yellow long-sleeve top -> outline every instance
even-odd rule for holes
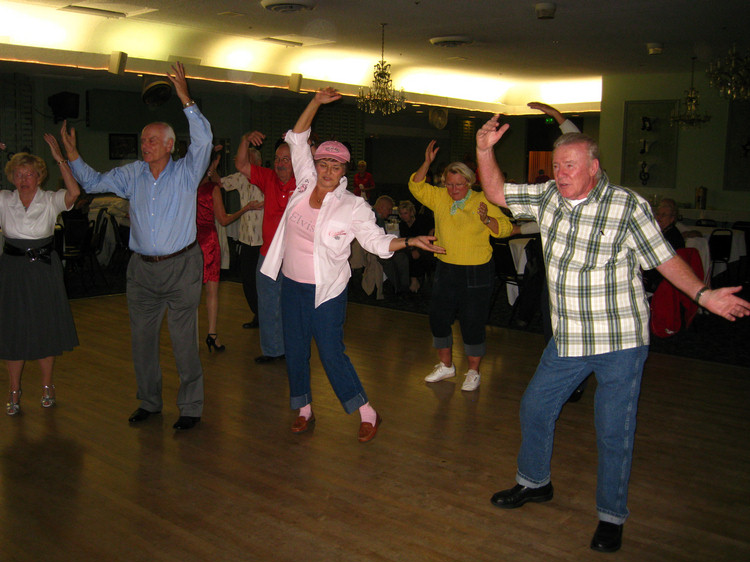
[[[437,258],[446,263],[457,265],[479,265],[487,263],[492,258],[492,249],[489,236],[500,238],[509,236],[513,227],[509,220],[496,205],[488,202],[484,194],[480,192],[469,191],[470,195],[463,208],[451,216],[450,211],[454,201],[445,188],[433,186],[425,182],[415,182],[413,173],[409,181],[409,189],[416,199],[434,212],[436,245],[446,248],[446,254],[436,254]],[[494,234],[478,217],[478,207],[481,202],[487,205],[488,211],[487,215],[498,220],[498,234]]]

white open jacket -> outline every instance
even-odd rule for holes
[[[389,251],[390,242],[397,236],[387,234],[376,224],[374,212],[365,200],[347,191],[347,180],[344,176],[335,190],[324,198],[315,227],[313,250],[314,273],[316,281],[315,307],[337,296],[345,289],[351,274],[348,262],[351,241],[356,238],[364,249],[383,258],[389,258],[394,253]],[[276,280],[281,268],[286,242],[286,226],[289,213],[299,204],[307,204],[311,191],[316,186],[317,178],[313,158],[307,141],[311,130],[300,133],[287,132],[285,139],[290,146],[293,168],[297,184],[277,229],[260,272]]]

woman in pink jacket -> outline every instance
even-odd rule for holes
[[[282,313],[291,409],[300,409],[291,431],[298,433],[308,430],[315,419],[312,411],[309,362],[311,338],[315,338],[322,364],[333,389],[347,414],[358,410],[362,419],[357,439],[364,443],[374,438],[382,419],[370,405],[356,372],[344,350],[343,331],[347,301],[347,283],[351,273],[348,262],[351,241],[356,238],[364,249],[383,258],[388,258],[395,251],[411,246],[440,253],[445,250],[432,244],[434,237],[397,238],[386,234],[376,225],[374,214],[367,203],[347,190],[346,170],[351,154],[341,142],[326,141],[317,148],[314,158],[307,142],[312,121],[320,106],[338,100],[341,96],[334,88],[326,88],[317,92],[285,139],[290,147],[297,185],[279,225],[261,270],[264,275],[275,278],[282,273]]]

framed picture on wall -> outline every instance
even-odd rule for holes
[[[623,148],[621,182],[625,187],[636,187],[644,189],[655,188],[676,188],[677,136],[677,127],[670,126],[670,115],[677,100],[657,100],[655,101],[626,101],[623,132]]]
[[[138,156],[138,135],[134,133],[122,134],[113,133],[109,135],[109,160],[123,160],[128,159],[135,160]]]

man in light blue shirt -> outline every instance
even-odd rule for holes
[[[171,160],[176,136],[167,123],[150,123],[141,132],[142,159],[102,174],[89,167],[80,157],[75,145],[75,130],[63,126],[62,137],[74,176],[88,193],[111,192],[130,201],[131,232],[129,246],[134,253],[128,265],[127,294],[131,328],[132,350],[140,407],[128,418],[131,423],[141,422],[162,410],[162,377],[159,362],[159,334],[164,312],[169,309],[168,324],[180,380],[177,402],[181,414],[174,429],[190,429],[201,419],[203,404],[203,375],[197,347],[196,321],[202,286],[203,260],[200,248],[196,243],[196,194],[199,183],[208,165],[212,146],[212,134],[210,125],[189,95],[183,66],[179,63],[172,67],[175,75],[166,74],[174,85],[189,123],[191,142],[186,156],[176,161]]]

